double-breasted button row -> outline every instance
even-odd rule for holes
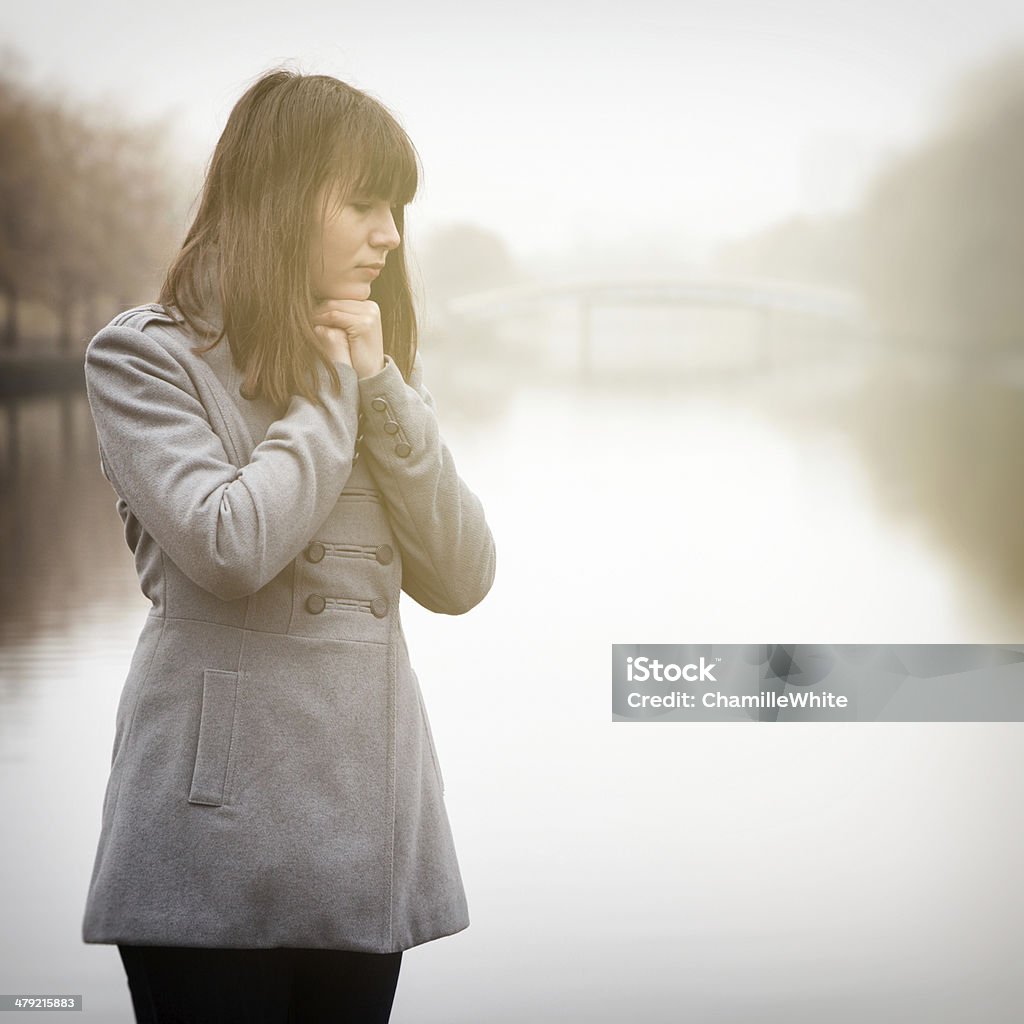
[[[379,597],[367,600],[354,598],[328,598],[320,594],[309,594],[305,602],[305,608],[310,614],[319,615],[326,609],[329,600],[333,600],[336,607],[358,610],[369,610],[376,618],[382,618],[388,614],[388,601]],[[330,554],[343,557],[372,558],[382,565],[389,565],[394,559],[394,549],[388,544],[371,545],[345,544],[330,544]],[[328,545],[314,539],[307,546],[304,553],[306,560],[312,563],[319,563],[329,552]]]
[[[371,407],[386,416],[382,429],[389,435],[393,437],[398,436],[394,449],[397,456],[403,458],[407,457],[412,451],[411,446],[406,439],[399,423],[391,414],[386,399],[379,396],[371,400]]]
[[[387,544],[381,544],[374,547],[370,546],[364,547],[361,552],[358,547],[355,551],[344,551],[336,552],[344,555],[353,554],[359,557],[365,557],[362,552],[372,552],[372,556],[382,565],[388,565],[392,562],[394,553],[392,547]],[[304,554],[307,561],[311,563],[319,563],[326,556],[327,550],[324,544],[318,541],[312,541],[305,550]]]
[[[315,615],[322,613],[327,605],[327,600],[324,596],[317,594],[311,594],[306,599],[305,606],[308,612]],[[384,598],[378,597],[366,602],[357,602],[368,606],[372,614],[378,618],[386,617],[388,610],[388,601]]]

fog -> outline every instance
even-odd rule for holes
[[[943,4],[790,0],[769,4],[740,0],[704,4],[634,3],[415,4],[402,0],[385,7],[347,3],[213,5],[190,0],[175,4],[99,2],[88,8],[54,1],[8,6],[0,16],[0,38],[20,50],[37,80],[163,123],[184,158],[203,164],[235,99],[259,72],[281,62],[341,77],[373,93],[397,113],[422,154],[427,179],[412,224],[420,231],[455,220],[471,220],[499,233],[522,259],[607,245],[622,259],[649,261],[663,253],[697,257],[711,241],[747,232],[794,213],[828,211],[852,201],[883,158],[923,135],[943,108],[944,90],[963,68],[994,53],[1024,33],[1024,8],[1004,0]]]
[[[1001,2],[611,4],[210,4],[39,3],[0,12],[8,72],[54,109],[83,111],[100,151],[109,125],[135,139],[125,150],[153,179],[142,204],[121,202],[124,166],[110,166],[103,194],[78,175],[20,171],[68,244],[37,247],[31,266],[0,247],[0,279],[18,281],[18,332],[4,329],[3,372],[45,353],[80,376],[81,351],[122,300],[152,301],[161,247],[180,238],[209,153],[236,98],[265,69],[280,64],[341,77],[379,97],[417,145],[426,177],[406,220],[426,374],[445,438],[494,529],[499,569],[492,594],[466,617],[436,616],[403,599],[402,614],[436,739],[473,924],[465,933],[409,951],[399,985],[394,1022],[546,1021],[1014,1021],[1019,1017],[1020,895],[1020,731],[1019,723],[835,723],[746,727],[611,723],[609,656],[612,642],[1020,643],[1024,629],[1021,436],[1024,431],[1024,6]],[[0,802],[17,837],[0,863],[0,991],[84,992],[88,1020],[129,1021],[128,987],[114,949],[80,943],[81,916],[98,830],[117,700],[146,608],[97,452],[84,394],[12,397],[1,420],[3,563],[0,573]],[[146,229],[146,245],[102,248],[89,211],[103,208],[125,238]],[[12,200],[0,149],[0,226],[28,224],[27,205]],[[77,280],[77,302],[66,302],[53,265]]]

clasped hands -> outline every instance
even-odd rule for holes
[[[325,350],[331,359],[352,366],[360,380],[378,373],[385,368],[382,325],[379,305],[371,299],[342,298],[322,299],[313,308],[312,322],[314,331],[324,344]]]

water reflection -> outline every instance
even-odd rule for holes
[[[952,379],[931,383],[909,380],[883,364],[874,373],[864,389],[847,407],[849,429],[869,467],[876,499],[885,517],[896,521],[914,519],[935,542],[937,550],[951,554],[961,564],[972,583],[990,593],[993,606],[1004,609],[1009,636],[1024,634],[1024,471],[1024,386],[1011,378],[973,373],[969,364]]]
[[[81,610],[108,610],[121,606],[138,587],[124,575],[126,548],[116,512],[111,523],[114,497],[108,483],[98,474],[99,464],[94,430],[84,393],[53,397],[43,397],[9,403],[6,418],[8,458],[4,466],[3,527],[3,566],[0,575],[0,617],[3,643],[24,642],[42,634],[54,638]]]

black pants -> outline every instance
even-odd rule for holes
[[[396,990],[402,952],[383,954],[295,948],[243,949],[118,945],[127,976],[137,1022],[145,1024],[323,1024],[387,1024]]]

